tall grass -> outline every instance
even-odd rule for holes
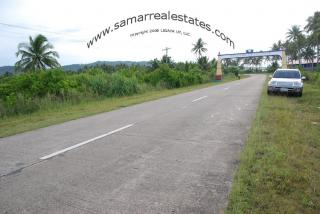
[[[301,98],[281,96],[268,96],[264,90],[253,125],[244,149],[241,154],[240,165],[235,175],[228,206],[226,213],[233,213],[237,214],[246,213],[319,213],[320,207],[320,172],[319,168],[320,160],[320,108],[320,92],[319,75],[316,73],[306,73],[303,75],[308,75],[308,79],[305,83],[304,93]]]
[[[22,73],[15,75],[0,78],[0,117],[34,112],[44,108],[48,108],[65,103],[78,103],[83,101],[94,100],[103,97],[115,97],[128,96],[144,92],[147,90],[168,88],[167,89],[183,87],[201,83],[209,82],[213,77],[213,73],[200,70],[198,67],[194,66],[186,71],[176,70],[175,68],[171,68],[166,64],[161,64],[155,70],[151,70],[134,67],[121,67],[113,72],[108,72],[100,68],[90,68],[78,73],[68,73],[60,69],[53,69],[46,71]]]

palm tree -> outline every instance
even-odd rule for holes
[[[302,31],[298,25],[294,25],[288,30],[287,34],[287,38],[289,43],[291,42],[293,46],[296,46],[296,48],[292,48],[293,53],[290,53],[297,56],[299,61],[299,65],[301,65],[301,54],[302,48],[305,42],[305,38],[303,34],[302,35]],[[290,44],[289,45],[290,47]]]
[[[302,34],[302,30],[299,29],[301,28],[297,25],[293,25],[291,28],[291,29],[288,30],[287,35],[287,39],[290,41],[297,41]]]
[[[313,71],[313,67],[315,52],[311,46],[307,46],[303,51],[302,54],[303,58],[308,62],[311,62],[312,64],[312,69]]]
[[[47,67],[52,68],[61,66],[60,65],[56,58],[60,58],[57,52],[53,51],[53,47],[48,41],[46,37],[40,34],[33,38],[29,35],[29,43],[20,43],[18,46],[18,50],[16,54],[17,57],[21,56],[21,59],[17,62],[15,64],[17,70],[27,71],[32,70],[37,70],[46,69]]]
[[[280,40],[278,40],[278,42],[273,44],[271,48],[272,51],[276,51],[284,49],[286,49],[286,43],[284,43]],[[272,62],[279,60],[280,57],[278,56],[273,56],[271,57],[267,57],[266,60],[269,61],[274,61]]]
[[[256,71],[258,71],[258,66],[260,66],[263,60],[263,57],[259,56],[257,57],[252,57],[252,64],[256,66]]]
[[[286,44],[286,51],[290,60],[291,60],[291,61],[293,65],[294,60],[298,60],[299,59],[298,54],[298,48],[296,43],[291,42],[287,41]]]
[[[276,51],[280,50],[284,48],[284,45],[281,40],[278,40],[278,42],[273,44],[271,48],[271,50]]]
[[[201,69],[205,71],[209,71],[210,70],[210,66],[209,59],[207,56],[203,56],[199,58],[198,59],[198,63]]]
[[[197,44],[193,44],[194,48],[193,46],[192,51],[199,57],[197,57],[198,59],[202,57],[202,53],[206,52],[207,50],[204,46],[207,44],[200,38],[199,38],[196,43]]]
[[[320,41],[320,12],[318,11],[316,12],[315,12],[313,16],[310,16],[307,20],[308,23],[307,24],[304,29],[306,30],[306,32],[310,33],[310,39],[312,43],[317,49],[317,63],[319,63]]]

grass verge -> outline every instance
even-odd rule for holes
[[[229,199],[229,203],[225,213],[319,213],[320,207],[320,86],[315,84],[306,83],[305,85],[303,97],[267,96],[264,89],[253,125],[246,144],[242,152],[240,160],[240,165],[235,175]]]
[[[102,99],[83,102],[76,104],[64,103],[60,105],[54,106],[29,114],[16,115],[0,119],[0,137],[3,137],[48,126],[95,114],[105,112],[132,105],[165,97],[187,92],[235,80],[237,79],[233,76],[230,75],[225,77],[222,81],[197,85],[174,89],[155,90],[131,96],[108,98],[100,98]]]

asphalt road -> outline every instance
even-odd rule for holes
[[[44,128],[0,139],[0,213],[198,213],[221,213],[226,205],[234,171],[238,163],[240,151],[243,146],[256,110],[265,78],[265,75],[254,75],[249,78],[161,99]]]

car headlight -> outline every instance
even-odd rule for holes
[[[301,87],[302,85],[302,83],[297,81],[292,84],[295,86]]]
[[[277,84],[277,82],[275,81],[269,81],[268,85],[271,86],[276,86]]]

